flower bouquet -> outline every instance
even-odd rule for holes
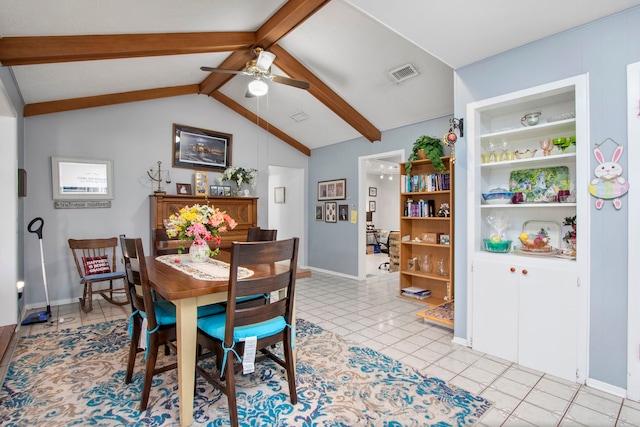
[[[166,232],[169,237],[176,237],[181,240],[193,240],[192,247],[206,247],[203,250],[207,257],[218,255],[221,241],[220,233],[225,232],[236,227],[237,223],[232,217],[216,208],[208,205],[197,205],[186,206],[177,213],[170,215],[169,219],[166,223]],[[212,251],[207,243],[210,241],[214,241],[216,248]]]
[[[256,175],[257,169],[238,167],[228,167],[222,174],[220,178],[221,182],[227,181],[231,181],[235,182],[237,187],[236,194],[243,184],[253,186],[255,182]]]

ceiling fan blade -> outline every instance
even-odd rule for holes
[[[199,68],[203,71],[212,72],[216,72],[232,74],[248,74],[244,71],[240,71],[224,69],[208,67],[204,66]]]
[[[307,81],[298,80],[287,77],[276,75],[272,75],[268,78],[275,82],[291,86],[302,89],[309,89],[311,83],[305,82]]]

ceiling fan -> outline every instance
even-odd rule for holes
[[[241,71],[208,67],[205,66],[201,67],[201,71],[246,75],[254,78],[248,85],[246,97],[262,96],[268,92],[268,86],[264,80],[270,80],[274,82],[287,85],[307,90],[310,86],[309,82],[298,80],[283,76],[271,74],[271,66],[275,59],[276,55],[259,47],[257,47],[252,50],[256,57],[246,63],[245,69]]]

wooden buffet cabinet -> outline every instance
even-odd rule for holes
[[[175,213],[185,206],[208,204],[229,214],[237,223],[236,228],[221,234],[222,241],[220,248],[230,247],[233,241],[246,241],[247,229],[257,226],[257,198],[251,197],[200,197],[188,195],[150,195],[150,217],[152,246],[154,255],[161,255],[176,252],[180,246],[187,248],[191,242],[168,238],[164,225],[164,219],[168,219],[170,215]]]

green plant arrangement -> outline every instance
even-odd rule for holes
[[[405,165],[406,174],[411,175],[412,163],[414,161],[420,159],[418,151],[423,150],[424,154],[432,163],[437,172],[446,172],[447,169],[441,159],[443,152],[443,146],[441,142],[441,139],[424,135],[418,138],[413,144],[412,151]]]

